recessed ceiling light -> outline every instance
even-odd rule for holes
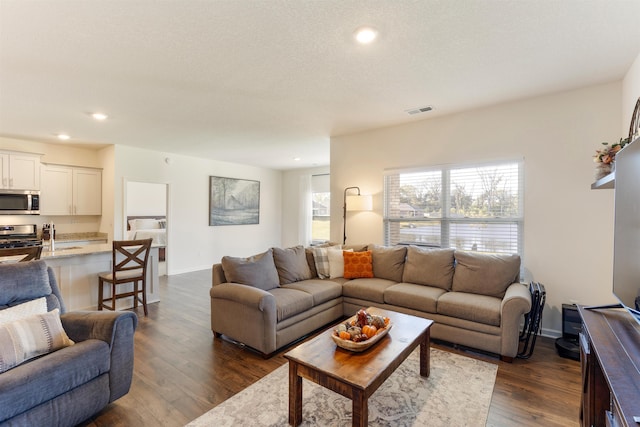
[[[95,120],[102,121],[107,119],[108,117],[108,115],[98,112],[94,112],[96,113],[92,113],[91,115]]]
[[[368,27],[362,27],[355,31],[355,37],[358,42],[362,44],[368,44],[372,42],[377,38],[378,32],[374,28]]]
[[[294,157],[293,160],[295,161],[299,161],[302,159],[299,157]]]
[[[70,136],[66,134],[57,134],[57,138],[61,140],[69,140],[70,138]]]

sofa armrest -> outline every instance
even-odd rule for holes
[[[210,296],[213,298],[228,300],[241,304],[244,306],[262,311],[271,311],[275,312],[276,305],[274,296],[270,293],[261,289],[252,286],[235,283],[224,283],[214,286],[210,290]]]
[[[211,301],[211,329],[216,335],[223,334],[235,340],[243,343],[265,354],[269,354],[276,350],[276,333],[277,313],[275,296],[267,291],[251,286],[235,283],[223,283],[213,286],[210,291]]]
[[[507,289],[501,304],[501,313],[502,347],[501,356],[506,357],[516,357],[518,350],[520,327],[523,316],[531,310],[531,297],[527,285],[520,283],[513,283]]]
[[[61,315],[61,320],[66,333],[73,341],[84,341],[90,339],[96,339],[104,341],[109,344],[111,361],[109,374],[110,388],[110,396],[109,403],[124,395],[129,391],[132,379],[134,359],[134,334],[137,324],[137,316],[132,312],[75,311]]]

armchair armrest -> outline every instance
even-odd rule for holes
[[[96,311],[76,311],[65,313],[60,316],[65,331],[70,338],[75,341],[83,341],[89,339],[98,339],[104,341],[112,346],[117,331],[118,325],[127,322],[132,322],[132,327],[134,331],[137,325],[137,317],[134,313],[130,312]]]
[[[111,352],[110,356],[111,360],[109,375],[110,396],[109,403],[124,395],[129,391],[132,379],[134,358],[134,334],[137,324],[137,317],[134,313],[128,312],[78,311],[61,314],[61,320],[66,333],[73,341],[82,341],[90,339],[96,339],[104,341],[109,344]]]

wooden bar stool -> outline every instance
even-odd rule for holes
[[[142,303],[145,316],[148,315],[146,297],[146,276],[149,254],[152,242],[151,237],[150,239],[119,241],[113,241],[112,250],[112,270],[108,272],[99,273],[99,295],[98,310],[105,308],[112,310],[116,310],[116,300],[121,298],[132,297],[134,298],[133,308],[138,308],[138,302]],[[133,290],[121,293],[117,293],[117,286],[127,283],[133,283]],[[104,298],[104,286],[105,282],[111,285],[111,298]],[[107,301],[111,301],[111,305],[106,304]],[[141,287],[138,286],[141,281]]]
[[[17,256],[21,255],[25,255],[23,258],[16,261],[22,262],[34,260],[39,260],[42,252],[43,246],[30,246],[32,247],[8,248],[0,248],[0,258]]]

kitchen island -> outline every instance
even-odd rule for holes
[[[98,303],[98,273],[111,270],[112,248],[111,243],[102,243],[100,244],[85,244],[74,246],[60,247],[54,246],[56,250],[50,251],[46,245],[42,253],[41,257],[54,271],[67,311],[82,310],[96,310]],[[159,280],[158,263],[159,255],[157,246],[152,246],[149,258],[149,263],[147,271],[147,303],[159,302]],[[133,297],[117,300],[116,309],[126,309],[133,307]],[[133,284],[119,285],[123,291],[132,290]],[[111,296],[110,288],[105,285],[105,297]]]

